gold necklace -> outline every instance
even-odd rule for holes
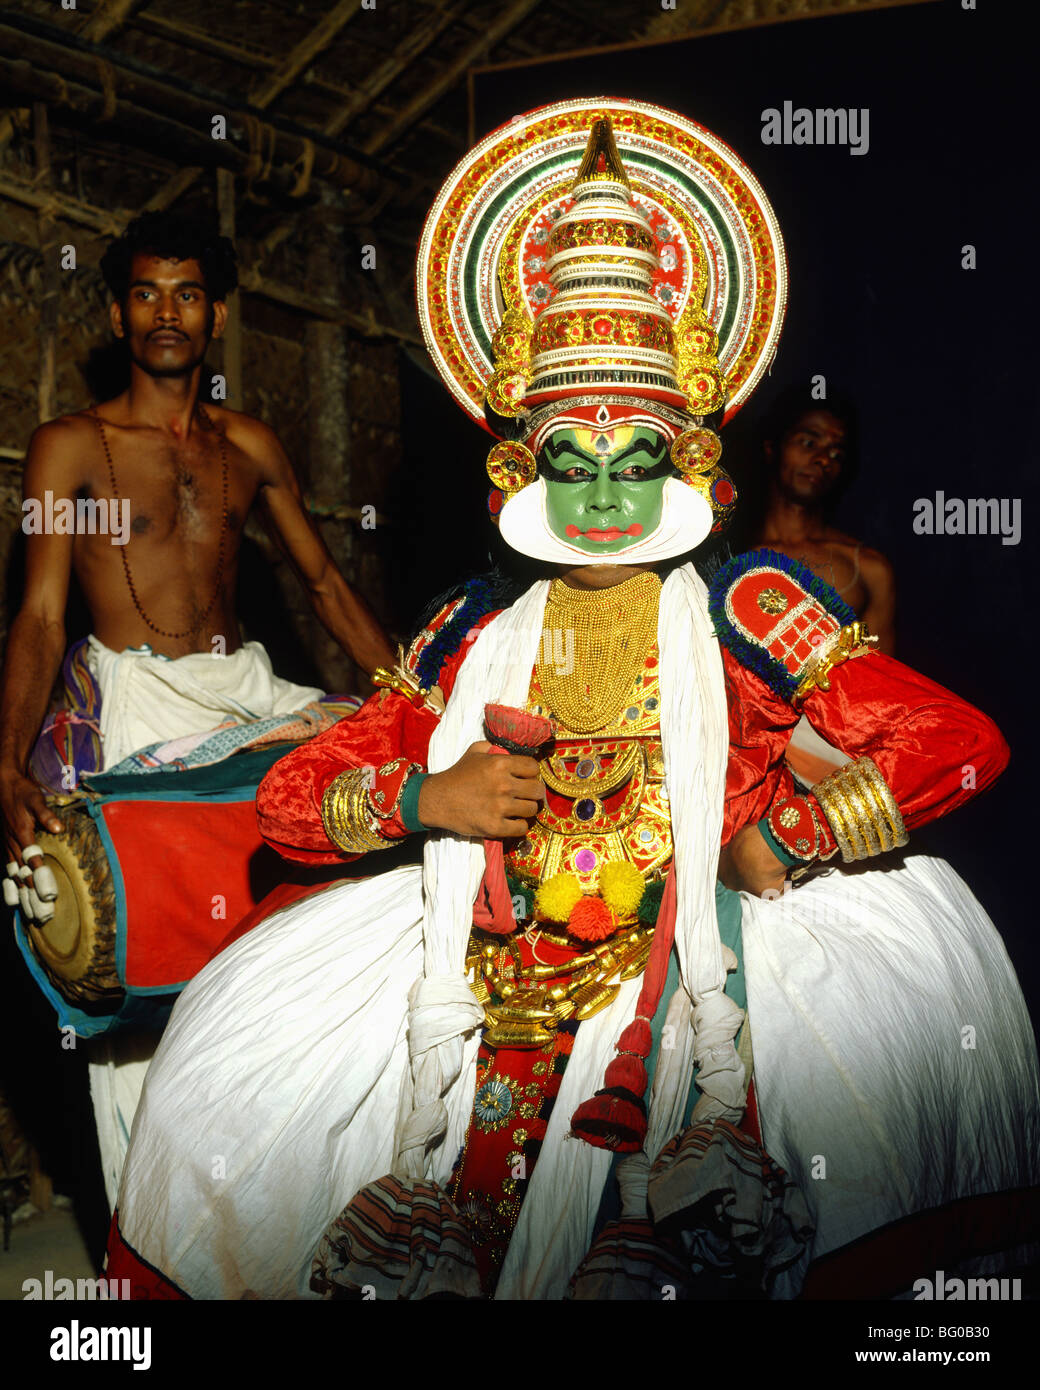
[[[604,590],[573,589],[556,579],[551,587],[543,621],[543,639],[536,668],[539,682],[550,710],[571,733],[589,733],[604,728],[620,711],[655,639],[661,583],[656,574],[645,570],[619,586]]]

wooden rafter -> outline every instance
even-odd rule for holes
[[[325,126],[326,134],[338,135],[353,121],[365,111],[403,70],[417,59],[439,36],[451,24],[466,10],[468,0],[457,0],[456,3],[444,5],[420,24],[398,44],[393,55],[377,68],[366,80],[359,84],[357,92]]]
[[[183,48],[205,53],[230,61],[237,66],[262,72],[268,72],[281,66],[279,58],[246,43],[232,43],[183,21],[166,16],[145,13],[135,16],[134,27],[162,38],[176,42]],[[307,86],[337,98],[349,97],[354,89],[313,71],[305,75]]]
[[[371,308],[361,312],[346,309],[340,304],[275,281],[255,266],[240,270],[241,292],[266,298],[323,321],[339,323],[365,336],[394,338],[420,346],[421,340],[416,332],[379,320]],[[108,236],[118,235],[134,214],[126,211],[115,213],[98,208],[55,191],[39,188],[29,183],[0,173],[0,196],[38,210],[45,209],[54,219],[71,221]]]
[[[332,39],[339,30],[360,7],[361,0],[341,0],[336,6],[293,51],[283,65],[265,79],[261,85],[251,96],[251,105],[259,109],[266,109]],[[202,170],[186,169],[181,171],[153,196],[147,206],[147,210],[161,209],[170,205],[193,185]]]
[[[55,216],[79,225],[83,225],[100,234],[107,236],[119,235],[131,215],[101,209],[56,191],[46,190],[0,172],[0,196],[38,210],[47,206],[51,207]]]
[[[80,27],[79,31],[84,38],[97,42],[122,27],[135,11],[142,4],[144,0],[102,0]]]
[[[443,69],[437,79],[412,100],[389,125],[371,138],[364,147],[366,153],[373,155],[396,142],[424,113],[435,105],[459,80],[468,68],[479,58],[486,55],[526,19],[541,4],[543,0],[515,0],[470,43],[464,46],[449,65]]]
[[[335,6],[292,51],[278,69],[263,80],[250,95],[251,104],[262,109],[270,105],[300,74],[331,41],[361,6],[361,0],[340,0]]]

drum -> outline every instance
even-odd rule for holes
[[[255,801],[258,784],[269,767],[289,749],[284,745],[237,754],[209,767],[134,775],[100,774],[91,778],[87,795],[51,803],[63,831],[54,835],[42,832],[36,838],[59,885],[53,918],[42,926],[15,913],[16,939],[32,976],[57,1011],[59,1024],[85,1037],[126,1028],[162,1028],[182,987],[215,955],[231,932],[275,887],[294,880],[327,882],[343,874],[340,866],[297,872],[263,842],[257,826]]]
[[[44,862],[53,872],[59,888],[53,918],[43,925],[28,921],[25,926],[29,947],[52,983],[69,1002],[89,1008],[98,1003],[118,1007],[125,995],[115,964],[116,914],[115,885],[97,824],[83,801],[50,808],[63,825],[60,833],[40,832],[36,840],[44,854]]]

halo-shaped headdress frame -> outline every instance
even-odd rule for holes
[[[427,217],[419,247],[416,282],[419,319],[431,357],[455,400],[485,428],[484,393],[495,367],[491,340],[505,313],[502,282],[511,301],[534,320],[555,293],[546,270],[546,245],[553,223],[572,205],[570,194],[594,121],[608,116],[636,200],[653,226],[660,265],[652,285],[653,294],[675,323],[690,302],[702,306],[719,339],[718,362],[729,388],[724,420],[729,420],[749,397],[772,361],[783,320],[787,291],[786,259],[777,219],[756,177],[724,142],[691,119],[652,104],[606,98],[586,98],[549,105],[513,119],[484,138],[449,174]]]

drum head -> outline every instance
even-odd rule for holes
[[[115,964],[115,933],[116,913],[114,885],[105,852],[94,820],[80,803],[53,809],[64,825],[64,831],[56,836],[42,830],[36,839],[59,886],[53,919],[42,925],[27,921],[27,936],[32,950],[59,992],[70,1002],[80,1005],[101,1002],[108,1004],[124,995]]]

